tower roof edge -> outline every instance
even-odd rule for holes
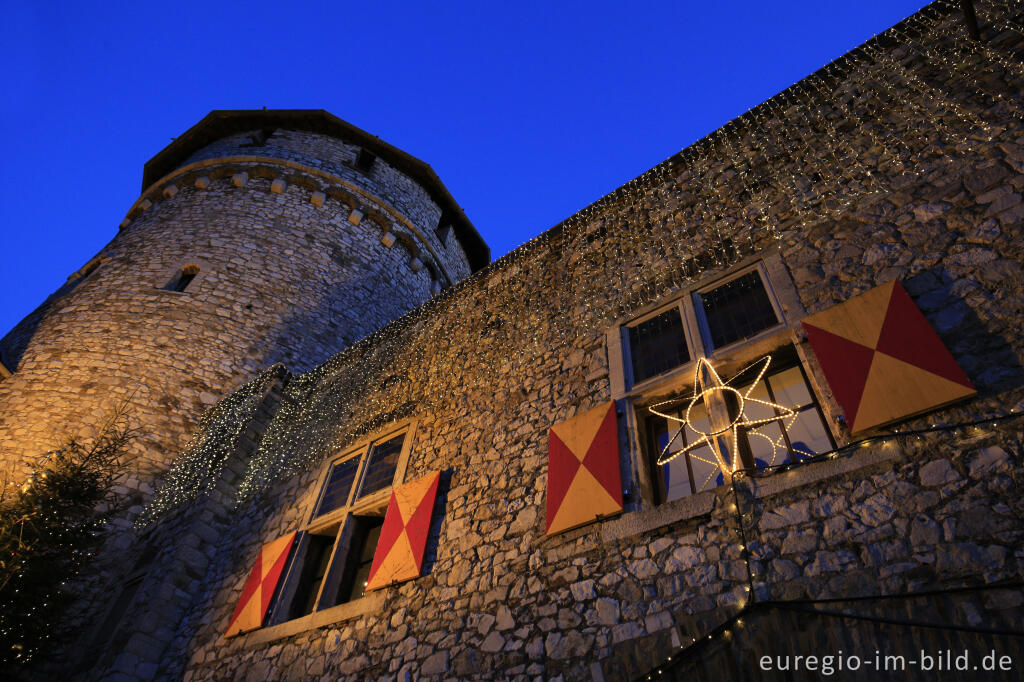
[[[173,170],[201,148],[229,135],[254,129],[273,127],[319,133],[347,141],[363,147],[421,184],[450,219],[457,237],[462,245],[473,271],[483,268],[490,262],[490,249],[448,190],[429,164],[324,110],[316,109],[279,109],[275,110],[213,110],[148,161],[144,167],[142,186],[143,191]]]

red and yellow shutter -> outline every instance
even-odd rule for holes
[[[618,431],[615,403],[610,402],[551,427],[549,434],[549,455],[546,533],[551,534],[591,522],[599,517],[621,512],[623,508]]]
[[[388,506],[373,559],[365,591],[377,589],[399,582],[415,578],[420,575],[441,472],[434,472],[414,481],[394,488]]]
[[[288,558],[296,533],[293,532],[272,542],[263,545],[245,584],[239,601],[229,623],[225,637],[229,637],[256,629],[261,626],[272,597]]]
[[[802,323],[815,354],[837,401],[844,411],[852,433],[856,433],[926,411],[975,394],[976,390],[900,283],[894,280],[807,318]]]

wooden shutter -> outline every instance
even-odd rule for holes
[[[427,538],[440,479],[440,472],[434,472],[414,481],[396,487],[392,492],[373,559],[365,591],[377,589],[399,582],[415,578],[420,575],[426,547]]]
[[[551,427],[549,434],[549,456],[546,533],[551,534],[591,522],[599,517],[621,512],[623,508],[617,416],[614,402],[610,402]]]
[[[224,637],[229,637],[256,629],[261,626],[272,597],[289,555],[296,533],[294,532],[263,545],[243,588],[241,596],[229,623]]]
[[[843,410],[851,432],[856,433],[926,411],[975,394],[976,390],[900,283],[894,280],[809,317],[802,322],[808,338],[835,398]]]

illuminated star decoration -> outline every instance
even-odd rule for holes
[[[706,444],[712,450],[715,460],[709,460],[691,453],[690,456],[720,469],[724,475],[729,475],[742,467],[737,441],[739,428],[747,429],[747,435],[765,438],[773,447],[770,465],[774,464],[782,436],[774,439],[756,429],[771,422],[783,422],[787,430],[797,416],[796,411],[779,404],[750,397],[770,366],[771,356],[765,356],[742,369],[728,381],[724,383],[706,358],[699,358],[695,372],[694,393],[683,418],[660,411],[670,404],[678,403],[678,399],[661,402],[649,407],[651,413],[681,424],[661,452],[656,464],[663,465],[682,454],[690,452]],[[710,430],[706,432],[694,427],[690,414],[701,400],[705,404]],[[728,384],[758,365],[760,365],[756,378],[743,393]],[[668,451],[687,426],[700,437],[674,453]],[[771,409],[774,415],[766,418],[748,418],[745,413],[747,404],[757,404]],[[735,416],[731,416],[727,397],[731,393],[739,405]],[[701,489],[710,481],[715,472],[713,469]],[[798,450],[802,454],[812,455]]]

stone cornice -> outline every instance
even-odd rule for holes
[[[283,167],[318,179],[341,188],[348,194],[361,199],[386,214],[396,223],[407,229],[417,239],[417,248],[428,253],[433,261],[433,270],[445,278],[444,286],[451,286],[455,281],[442,260],[421,231],[400,211],[383,200],[349,181],[327,172],[288,160],[261,156],[232,156],[198,161],[181,167],[152,183],[133,204],[121,226],[123,230],[130,222],[156,202],[173,196],[177,190],[177,180],[206,168],[235,165]],[[421,254],[413,253],[415,259]]]

